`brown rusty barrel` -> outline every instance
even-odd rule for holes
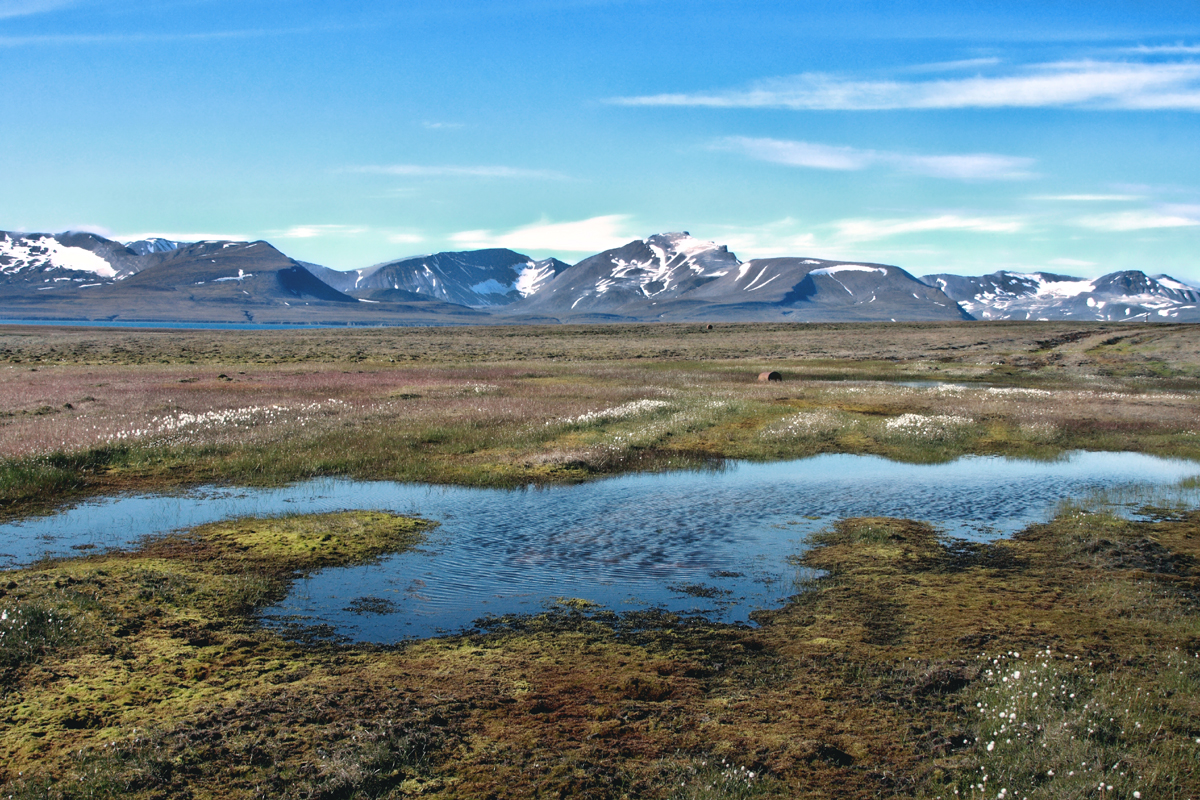
[[[758,379],[759,382],[774,382],[783,380],[781,373],[774,371],[766,371],[759,374]]]

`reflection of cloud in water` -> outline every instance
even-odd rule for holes
[[[1055,462],[1028,462],[978,456],[940,465],[905,465],[870,456],[829,456],[772,464],[732,464],[722,471],[635,475],[531,492],[329,480],[265,490],[211,488],[184,495],[127,497],[82,504],[54,516],[0,526],[7,560],[25,563],[44,553],[71,554],[70,547],[89,544],[102,548],[126,546],[143,536],[239,516],[281,512],[315,513],[364,507],[420,516],[442,523],[420,547],[367,566],[326,570],[296,584],[293,594],[269,613],[306,615],[358,638],[383,642],[460,628],[486,612],[496,615],[537,611],[543,598],[576,597],[616,609],[664,607],[681,613],[699,607],[694,598],[670,591],[668,585],[707,584],[730,599],[702,604],[729,621],[746,620],[754,609],[776,607],[796,590],[796,567],[786,559],[802,549],[805,536],[837,519],[852,516],[894,516],[928,520],[952,535],[987,540],[1047,518],[1061,500],[1133,481],[1171,483],[1200,472],[1198,464],[1125,453],[1079,453]],[[366,615],[346,613],[346,599],[380,593],[396,586],[395,612]]]

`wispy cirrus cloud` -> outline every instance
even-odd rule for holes
[[[544,221],[520,227],[504,233],[497,233],[490,230],[469,230],[453,234],[450,238],[457,246],[468,248],[480,248],[499,247],[521,250],[546,250],[572,252],[597,252],[621,246],[638,237],[625,231],[630,215],[615,214],[592,217],[584,220],[564,222],[554,222]]]
[[[369,231],[367,227],[338,224],[311,224],[309,225],[295,225],[287,229],[268,231],[268,235],[275,238],[292,239],[305,239],[335,236],[340,237],[348,237],[360,235]]]
[[[1124,194],[1065,194],[1061,195],[1041,195],[1030,198],[1036,200],[1071,202],[1115,202],[1134,201],[1142,199],[1142,195]]]
[[[778,108],[798,110],[860,110],[1071,107],[1097,109],[1155,110],[1166,109],[1200,110],[1200,63],[1138,63],[1107,61],[1066,61],[1026,66],[1008,74],[932,80],[862,80],[839,74],[810,73],[761,81],[748,88],[689,93],[676,93],[613,98],[608,102],[629,106],[692,106],[722,108]]]
[[[1006,234],[1023,232],[1027,226],[1023,219],[1014,217],[966,216],[955,214],[943,214],[938,216],[902,219],[843,219],[832,223],[836,238],[842,241],[866,241],[916,233],[953,232],[999,233]]]
[[[879,165],[888,166],[901,171],[934,177],[965,180],[1016,180],[1037,177],[1031,170],[1035,160],[1029,158],[987,154],[916,155],[798,141],[745,137],[727,137],[715,143],[714,147],[738,151],[758,160],[798,167],[845,171],[856,171]]]
[[[366,234],[382,237],[391,243],[402,244],[414,244],[426,240],[422,234],[410,231],[383,230],[363,225],[329,224],[302,224],[283,229],[266,231],[265,235],[273,239],[355,238]]]
[[[393,233],[387,235],[387,239],[390,243],[403,244],[415,244],[424,241],[424,236],[414,233]]]
[[[941,234],[979,234],[987,236],[1019,234],[1030,230],[1032,224],[1026,218],[974,215],[959,212],[904,218],[846,218],[823,221],[803,221],[791,217],[751,226],[717,225],[717,241],[727,245],[742,259],[801,255],[828,259],[882,261],[886,263],[902,263],[902,255],[920,260],[942,259],[954,250]]]
[[[277,28],[184,32],[130,32],[111,34],[38,34],[7,36],[0,36],[0,47],[11,48],[41,45],[54,46],[124,44],[249,39],[309,34],[330,30],[328,28]]]
[[[1142,45],[1130,48],[1124,48],[1122,52],[1150,55],[1179,55],[1200,54],[1200,45],[1187,45],[1180,43],[1170,45],[1162,45],[1148,46]]]
[[[391,164],[393,165],[369,165],[348,167],[344,171],[353,173],[387,175],[406,177],[453,177],[562,180],[568,177],[562,173],[553,171],[497,165],[478,165],[472,166],[448,165]]]
[[[0,19],[5,19],[38,14],[49,12],[76,5],[79,0],[0,0]]]
[[[872,152],[845,146],[838,146],[798,141],[745,137],[727,137],[717,141],[714,146],[719,149],[736,150],[754,159],[792,166],[841,171],[855,171],[867,168],[874,160]]]
[[[1085,216],[1075,221],[1078,226],[1100,231],[1125,232],[1143,230],[1200,226],[1200,206],[1190,205],[1174,205],[1155,210],[1132,210]]]
[[[972,69],[988,66],[994,66],[1001,63],[1001,59],[994,57],[986,57],[984,58],[976,58],[914,65],[901,70],[908,73],[922,73],[945,72]]]

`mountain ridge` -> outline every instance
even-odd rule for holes
[[[688,321],[941,321],[981,319],[1062,319],[1200,321],[1200,289],[1166,276],[1125,269],[1090,279],[1046,272],[1000,271],[976,277],[939,273],[916,277],[895,265],[788,256],[741,261],[728,247],[680,231],[656,234],[586,257],[572,265],[553,258],[539,260],[505,248],[434,253],[391,260],[358,270],[340,271],[289,257],[267,242],[179,241],[151,238],[122,244],[91,233],[69,232],[58,234],[0,232],[0,315],[11,318],[82,320],[257,322],[402,325],[516,323]]]
[[[1200,322],[1200,289],[1164,275],[1150,276],[1139,270],[1120,270],[1090,279],[1043,272],[1025,273],[1002,271],[976,277],[936,274],[923,276],[922,280],[941,289],[977,319],[994,320],[1066,320],[1093,319],[1098,321],[1141,320],[1153,319],[1180,322]]]

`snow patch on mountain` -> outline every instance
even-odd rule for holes
[[[1164,274],[1158,274],[1151,277],[1156,281],[1167,288],[1182,292],[1197,292],[1197,287],[1184,283]]]
[[[470,289],[477,294],[503,294],[511,290],[511,286],[504,285],[493,279],[488,280],[471,286]]]
[[[1056,297],[1075,297],[1094,290],[1094,282],[1085,280],[1048,280],[1041,274],[1024,275],[1018,277],[1026,277],[1038,284],[1036,294],[1043,296]]]
[[[980,319],[1015,319],[1038,320],[1063,319],[1128,320],[1158,317],[1171,320],[1200,319],[1195,309],[1200,302],[1200,290],[1164,275],[1150,277],[1138,270],[1125,270],[1090,279],[1036,272],[1028,273],[1002,271],[979,277],[944,275],[925,276],[925,282],[942,289],[972,315]]]
[[[556,276],[555,263],[551,259],[541,261],[531,261],[519,269],[518,279],[514,282],[513,287],[522,298],[535,294],[549,281]]]
[[[697,239],[686,232],[657,234],[640,241],[649,254],[649,258],[626,260],[615,255],[610,259],[614,266],[608,279],[599,281],[596,292],[603,295],[610,287],[618,285],[633,286],[645,297],[655,297],[671,290],[689,277],[721,277],[729,271],[719,269],[732,259],[734,265],[740,264],[725,248],[713,242]],[[713,264],[714,256],[718,257],[718,263]]]
[[[118,271],[106,260],[86,249],[64,245],[51,235],[38,236],[9,238],[0,239],[0,273],[12,274],[26,271],[51,269],[56,268],[93,273],[101,277],[114,278]]]
[[[862,265],[850,264],[843,264],[834,266],[815,269],[808,274],[813,275],[833,275],[837,273],[849,271],[854,272],[872,272],[887,275],[887,270],[882,267],[871,267]],[[802,263],[821,263],[810,260]]]

